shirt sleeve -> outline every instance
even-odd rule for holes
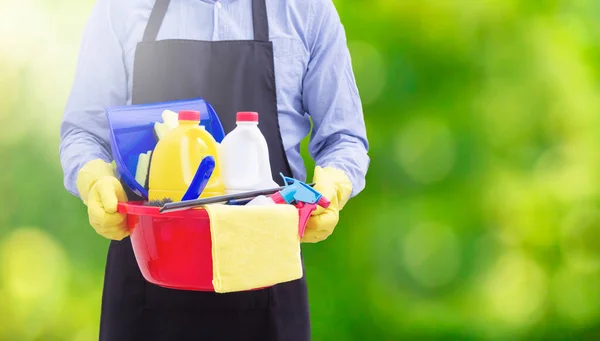
[[[64,184],[67,190],[74,195],[78,196],[76,185],[77,174],[84,164],[94,159],[102,159],[108,162],[112,160],[110,149],[108,124],[105,114],[105,108],[117,105],[125,105],[127,98],[127,79],[123,57],[122,47],[113,29],[110,18],[110,0],[98,0],[93,8],[84,31],[79,53],[75,77],[62,120],[60,132],[61,138],[59,152],[64,175]]]
[[[309,144],[309,153],[320,167],[330,166],[343,170],[349,177],[353,186],[352,197],[364,189],[366,173],[370,162],[368,155],[368,144],[361,102],[353,73],[349,51],[347,46],[345,32],[336,9],[331,0],[314,0],[311,4],[308,35],[309,39],[310,57],[303,85],[303,101],[304,109],[310,116],[313,122],[313,128]]]

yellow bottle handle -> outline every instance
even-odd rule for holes
[[[204,132],[198,129],[187,129],[184,133],[184,134],[188,139],[190,146],[193,144],[196,139],[198,139],[202,141],[205,145],[207,150],[209,149],[209,143],[207,143],[206,138]]]
[[[218,147],[216,142],[208,132],[203,129],[189,129],[184,132],[185,136],[189,139],[188,141],[190,148],[193,146],[195,139],[198,139],[204,143],[207,155],[213,156],[215,160],[215,168],[212,175],[220,176],[219,169],[219,163]],[[195,168],[192,173],[195,174],[196,170]]]

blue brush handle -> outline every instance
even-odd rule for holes
[[[182,201],[194,200],[198,198],[204,190],[207,185],[210,178],[216,166],[215,159],[211,156],[206,156],[202,161],[199,166],[195,175],[188,189],[182,199]]]
[[[242,200],[230,200],[226,202],[227,205],[231,205],[242,206],[247,204],[254,199],[244,199]]]

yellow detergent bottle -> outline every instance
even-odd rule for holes
[[[164,136],[158,143],[154,149],[150,166],[149,179],[149,200],[157,200],[170,199],[174,201],[180,201],[187,190],[203,158],[210,155],[214,157],[216,166],[206,187],[200,196],[201,198],[224,195],[224,184],[221,177],[218,144],[211,135],[204,127],[199,125],[200,121],[200,113],[196,111],[179,111],[179,125]]]

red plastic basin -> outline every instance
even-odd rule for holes
[[[127,214],[127,224],[130,231],[133,250],[139,267],[145,279],[154,284],[167,288],[198,291],[215,291],[212,283],[213,275],[212,248],[209,217],[206,211],[202,209],[195,209],[161,214],[158,207],[144,206],[142,202],[130,202],[128,203],[119,203],[118,212]]]

